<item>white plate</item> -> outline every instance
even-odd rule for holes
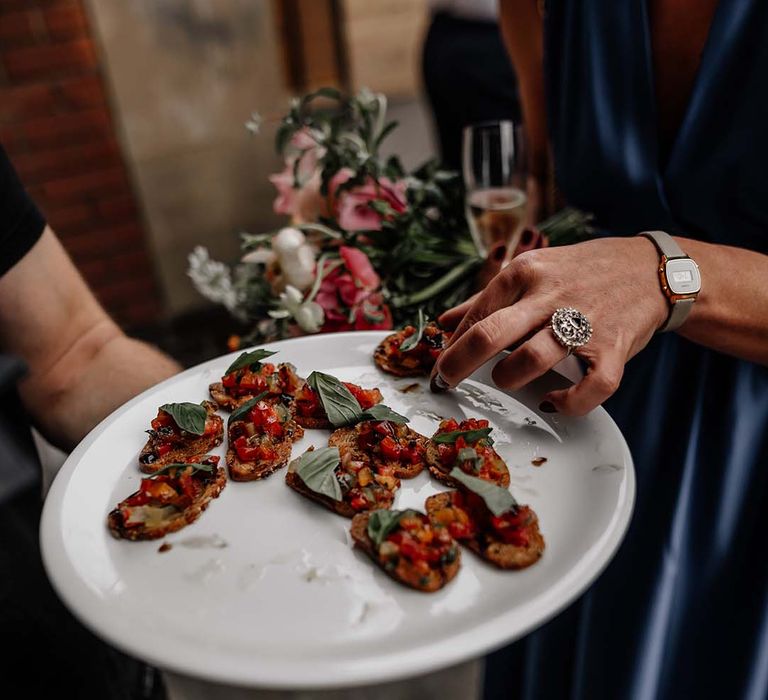
[[[631,516],[635,485],[631,456],[616,425],[602,408],[579,420],[536,411],[544,391],[565,381],[553,373],[512,396],[493,387],[489,363],[456,391],[440,396],[431,395],[423,379],[417,392],[398,391],[415,381],[381,374],[372,363],[372,350],[386,333],[370,332],[312,336],[268,345],[279,353],[273,360],[293,362],[304,377],[315,368],[367,387],[380,386],[388,406],[411,417],[414,429],[431,436],[439,417],[479,416],[491,420],[497,448],[510,467],[513,494],[536,510],[547,547],[540,562],[521,572],[499,572],[464,550],[461,571],[453,582],[434,595],[402,588],[349,545],[349,521],[296,494],[284,484],[284,469],[262,482],[230,483],[196,523],[166,538],[172,551],[158,553],[159,541],[137,543],[113,540],[104,522],[109,509],[136,489],[141,477],[136,461],[145,431],[158,406],[170,401],[200,401],[236,354],[201,364],[141,394],[106,418],[72,453],[53,484],[42,515],[41,536],[45,568],[62,598],[83,623],[119,648],[169,670],[230,684],[287,688],[326,687],[379,682],[437,669],[478,655],[516,639],[547,620],[585,590],[605,566],[620,543]],[[424,475],[403,483],[394,506],[423,508],[425,498],[444,489]],[[294,448],[295,457],[311,445],[324,445],[329,432],[310,430]],[[548,458],[541,467],[531,465],[535,457]]]

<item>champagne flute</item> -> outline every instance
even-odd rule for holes
[[[468,125],[463,132],[463,173],[466,192],[466,216],[475,245],[481,256],[487,256],[491,251],[504,244],[510,257],[518,244],[523,228],[527,203],[521,129],[512,121],[504,120]]]

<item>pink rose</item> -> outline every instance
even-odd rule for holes
[[[365,253],[359,249],[346,246],[341,246],[339,252],[343,260],[346,267],[350,272],[355,280],[363,289],[374,290],[380,286],[380,278],[374,269],[369,259]]]
[[[348,231],[381,230],[382,217],[370,207],[370,202],[379,201],[386,203],[396,213],[403,213],[407,207],[407,203],[405,195],[407,185],[402,181],[393,182],[387,178],[382,178],[377,182],[370,177],[364,185],[342,192],[339,196],[337,218],[341,227]]]
[[[269,176],[269,180],[276,188],[278,193],[272,206],[275,213],[288,215],[298,222],[307,222],[316,220],[324,207],[324,201],[320,193],[321,179],[318,164],[326,150],[318,145],[307,128],[294,133],[290,143],[290,155],[286,157],[285,167],[282,172]],[[299,187],[295,187],[295,174],[298,176]],[[298,168],[294,174],[297,159],[300,159]]]
[[[392,319],[390,311],[384,302],[379,289],[381,281],[366,255],[358,249],[342,246],[339,251],[342,258],[343,264],[326,273],[314,300],[324,309],[325,322],[321,330],[325,332],[336,332],[346,330],[392,329]]]

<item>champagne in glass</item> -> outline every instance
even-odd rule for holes
[[[527,198],[524,186],[525,178],[520,131],[512,121],[485,122],[464,128],[463,153],[463,168],[466,191],[466,214],[472,236],[479,253],[485,256],[500,244],[506,245],[510,255],[517,245],[525,222]]]

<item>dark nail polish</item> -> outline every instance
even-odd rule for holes
[[[524,228],[520,241],[520,244],[524,246],[530,245],[534,238],[535,232],[530,228]]]
[[[546,413],[556,413],[557,410],[553,403],[549,401],[543,401],[539,406],[539,410]]]
[[[507,250],[506,246],[500,245],[494,249],[492,255],[493,260],[500,262],[504,260],[506,256]]]
[[[430,387],[433,392],[439,393],[447,391],[451,387],[439,373],[435,373],[430,382]]]

